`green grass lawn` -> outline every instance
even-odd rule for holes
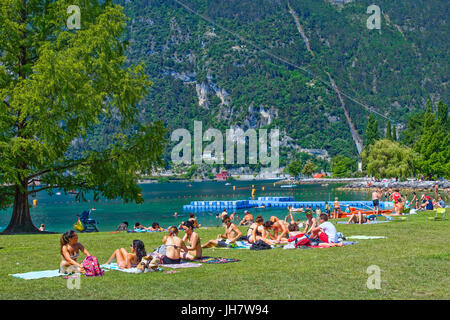
[[[59,235],[24,235],[0,236],[0,299],[202,299],[359,299],[450,299],[450,219],[443,221],[426,221],[426,217],[435,213],[419,213],[408,220],[374,225],[337,225],[337,229],[345,235],[367,235],[386,236],[388,239],[360,240],[358,244],[337,248],[290,250],[276,249],[261,251],[231,249],[204,249],[204,255],[240,259],[240,262],[215,265],[204,264],[201,268],[179,269],[180,273],[168,274],[161,272],[131,274],[115,271],[107,271],[103,277],[91,278],[82,276],[80,289],[67,289],[67,281],[61,277],[33,280],[24,280],[12,277],[8,274],[57,269],[60,261],[59,250]],[[133,238],[143,240],[149,252],[160,244],[164,233],[117,234],[103,233],[79,234],[79,241],[103,264],[115,248],[123,247],[128,249]],[[381,268],[381,289],[368,290],[366,284],[369,275],[366,271],[371,264]],[[212,228],[198,231],[203,243],[215,236],[224,229]]]

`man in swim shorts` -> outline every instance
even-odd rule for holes
[[[219,247],[229,247],[237,240],[242,236],[242,232],[238,229],[236,225],[232,223],[230,217],[226,216],[223,221],[223,223],[225,226],[225,233],[223,234],[219,234],[217,238],[218,239],[210,240],[202,246],[202,248]]]
[[[379,210],[379,200],[381,197],[381,190],[379,189],[377,189],[372,192],[372,197],[373,207],[374,214],[377,214],[378,216]]]

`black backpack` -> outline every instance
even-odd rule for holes
[[[272,247],[268,244],[265,242],[261,240],[259,240],[252,244],[253,245],[249,248],[252,250],[260,250],[271,249]]]

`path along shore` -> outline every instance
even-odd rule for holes
[[[398,189],[404,191],[413,191],[430,192],[434,192],[434,186],[437,185],[438,187],[438,192],[441,192],[445,190],[448,192],[450,188],[450,181],[419,181],[421,180],[413,181],[392,181],[372,182],[369,180],[361,182],[353,182],[346,185],[337,189],[342,190],[371,190],[376,188],[380,188],[387,189],[385,188]]]

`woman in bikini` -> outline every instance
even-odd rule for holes
[[[182,228],[183,228],[185,232],[185,236],[183,238],[183,242],[184,242],[188,241],[189,245],[187,248],[189,250],[187,251],[182,250],[182,255],[183,259],[191,260],[198,259],[202,257],[202,249],[199,235],[195,232],[193,231],[194,227],[193,221],[189,220],[182,224]]]
[[[82,264],[78,263],[77,260],[80,250],[86,257],[91,255],[78,240],[78,236],[76,232],[72,230],[70,230],[62,234],[60,241],[60,248],[61,260],[59,272],[62,273],[84,273],[84,270]]]
[[[165,246],[165,255],[160,255],[159,253],[155,253],[160,257],[160,264],[179,264],[181,261],[181,250],[188,252],[189,250],[182,239],[178,237],[178,228],[173,226],[168,228],[169,234],[163,238],[163,243]]]
[[[265,240],[264,233],[264,229],[263,224],[264,220],[262,216],[260,215],[256,217],[255,223],[252,224],[248,230],[247,234],[247,238],[249,243],[254,243],[259,240]]]
[[[128,269],[134,267],[140,263],[142,259],[146,254],[144,243],[140,240],[133,240],[132,244],[130,245],[131,249],[131,253],[128,252],[123,248],[115,250],[109,259],[107,260],[106,264],[108,264],[115,259],[119,268],[122,269]]]
[[[341,214],[341,209],[340,204],[337,197],[336,197],[334,202],[333,205],[333,218],[335,219],[339,218],[340,212]]]

